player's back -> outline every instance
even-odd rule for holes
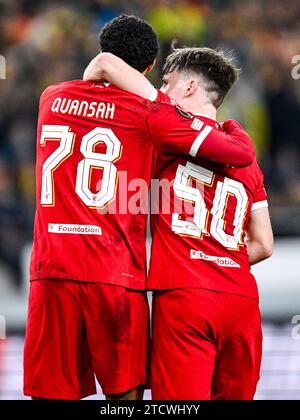
[[[256,282],[250,271],[245,239],[245,231],[252,210],[262,207],[267,206],[266,195],[263,183],[263,175],[256,161],[251,165],[245,168],[234,168],[217,164],[204,159],[187,159],[183,157],[167,163],[162,161],[157,176],[160,180],[166,180],[162,195],[165,199],[160,205],[159,214],[152,216],[152,252],[148,285],[149,289],[172,289],[184,287],[198,287],[218,291],[243,295],[258,299]],[[213,127],[216,123],[206,118],[200,117],[205,122]],[[174,185],[168,191],[165,186],[173,181]],[[171,202],[170,211],[166,204],[167,200]]]
[[[147,138],[147,130],[145,120],[146,107],[143,99],[123,91],[109,84],[98,84],[80,81],[71,81],[49,87],[43,94],[40,103],[37,140],[37,166],[36,177],[37,207],[34,232],[34,243],[30,268],[31,280],[46,278],[58,278],[94,282],[112,283],[139,289],[145,287],[145,256],[146,214],[133,214],[128,208],[128,204],[136,192],[136,186],[128,190],[128,186],[134,179],[141,179],[149,185],[151,174],[152,152],[153,146]]]

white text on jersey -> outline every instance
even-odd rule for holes
[[[58,113],[71,115],[81,117],[93,118],[100,119],[113,119],[115,111],[115,103],[96,102],[96,101],[91,102],[74,99],[58,97],[54,99],[51,109],[52,113]]]

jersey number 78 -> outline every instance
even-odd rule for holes
[[[82,137],[80,150],[84,158],[78,163],[75,190],[77,194],[86,205],[93,208],[103,208],[114,198],[115,194],[117,173],[117,169],[114,163],[121,155],[121,143],[111,129],[97,127]],[[55,193],[54,172],[61,164],[73,154],[73,150],[75,138],[75,134],[71,131],[69,126],[57,125],[43,125],[40,142],[41,146],[45,146],[47,141],[59,141],[59,146],[46,160],[43,165],[42,171],[41,204],[44,206],[55,206]],[[93,193],[89,188],[91,172],[93,168],[99,168],[103,169],[103,177],[100,191]],[[94,151],[95,146],[100,143],[104,143],[107,148],[106,153],[98,153]]]

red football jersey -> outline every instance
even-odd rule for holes
[[[93,282],[115,283],[123,286],[141,289],[145,287],[145,254],[146,216],[142,214],[132,216],[126,207],[134,191],[127,191],[128,183],[137,178],[142,178],[149,182],[151,176],[152,154],[153,147],[151,142],[147,141],[146,112],[143,99],[119,90],[111,85],[77,81],[71,81],[49,87],[41,96],[39,114],[37,139],[36,202],[37,206],[34,229],[34,240],[30,270],[30,280],[45,278],[57,278]]]
[[[263,175],[256,161],[246,168],[235,168],[214,163],[205,159],[176,158],[171,161],[160,150],[157,167],[157,176],[160,182],[160,191],[153,198],[157,202],[151,205],[158,208],[157,214],[152,216],[152,251],[148,281],[147,285],[149,289],[173,289],[185,287],[195,287],[247,296],[258,300],[258,293],[255,279],[251,273],[245,243],[245,230],[251,211],[268,205],[263,180]],[[217,122],[203,117],[198,117],[205,125],[217,126]]]
[[[193,127],[191,120],[183,118],[174,110],[174,106],[163,104],[161,108],[168,107],[165,113],[157,112],[157,106],[149,101],[121,90],[112,85],[79,81],[71,81],[48,87],[41,97],[38,123],[36,187],[37,208],[34,229],[34,240],[30,270],[30,280],[56,278],[92,282],[110,283],[137,289],[145,289],[146,267],[146,242],[147,206],[142,201],[148,197],[153,155],[153,144],[162,144],[166,138],[163,148],[171,153],[199,155],[208,142],[211,149],[226,136],[204,125],[199,132],[199,127]],[[223,143],[226,157],[232,149],[245,154],[246,161],[251,157],[251,147],[246,148],[239,136],[248,136],[239,132],[240,128],[236,127],[237,138]],[[163,135],[153,135],[152,131],[159,133],[164,125]],[[170,109],[173,113],[169,119]],[[215,147],[218,151],[223,147]],[[143,194],[137,195],[141,189]]]

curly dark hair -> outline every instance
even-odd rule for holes
[[[171,53],[166,59],[163,69],[163,73],[166,74],[170,73],[176,70],[180,72],[192,72],[201,77],[204,87],[210,98],[213,105],[217,108],[222,104],[224,98],[237,79],[240,72],[234,64],[231,56],[224,53],[221,49],[215,50],[206,47],[178,48],[173,48]]]
[[[133,15],[122,15],[114,19],[104,26],[99,36],[100,48],[102,52],[110,52],[124,60],[128,64],[142,73],[147,67],[151,65],[157,56],[159,48],[157,35],[151,26],[144,20]]]

